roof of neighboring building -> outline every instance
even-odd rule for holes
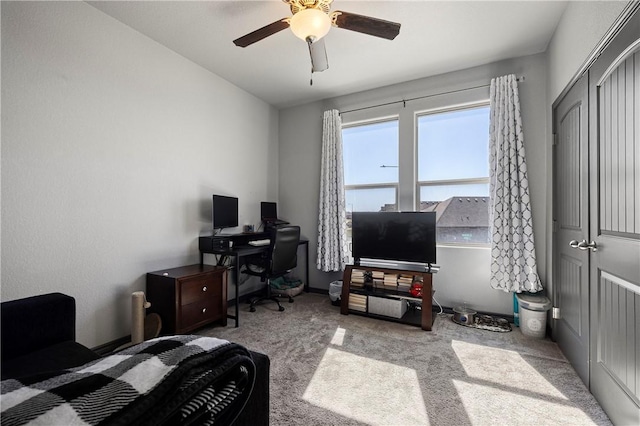
[[[489,224],[489,197],[464,197],[456,196],[440,202],[430,201],[421,202],[420,211],[436,211],[436,217],[437,225],[443,227],[487,227]]]
[[[489,197],[457,196],[443,201],[421,201],[420,208],[420,212],[436,212],[436,218],[437,226],[442,227],[489,227]],[[397,211],[397,204],[386,204],[380,208],[380,212],[391,211]],[[351,219],[351,212],[347,212],[347,219]]]

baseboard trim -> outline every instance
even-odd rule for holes
[[[131,336],[129,335],[120,338],[92,348],[92,350],[98,354],[98,355],[103,356],[107,355],[113,352],[118,348],[123,345],[131,342]]]

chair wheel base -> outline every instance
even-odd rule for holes
[[[289,297],[288,301],[289,303],[293,303],[294,301],[295,300],[291,297]]]
[[[255,307],[251,306],[253,307],[250,307],[250,312],[255,312],[256,311]]]
[[[278,310],[280,311],[284,311],[285,309],[285,308],[281,306],[280,305]]]

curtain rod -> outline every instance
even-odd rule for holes
[[[460,89],[417,97],[405,99],[369,106],[338,112],[341,114],[359,111],[378,107],[391,105],[395,104],[402,103],[406,106],[406,102],[414,101],[431,97],[445,95],[465,91],[488,87],[490,86],[490,83],[477,86]],[[516,77],[516,81],[521,82],[525,81],[525,76]]]

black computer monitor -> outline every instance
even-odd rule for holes
[[[274,220],[278,218],[277,213],[277,203],[273,202],[261,202],[261,220],[263,221]]]
[[[212,211],[213,230],[218,229],[237,227],[238,225],[238,199],[239,198],[219,195],[213,195],[212,202],[213,200]]]

